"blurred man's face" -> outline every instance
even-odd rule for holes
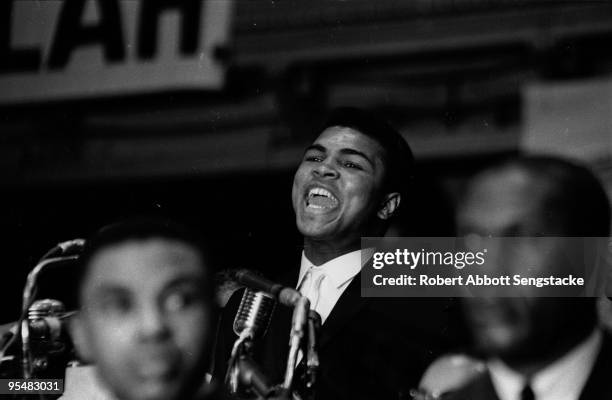
[[[193,392],[205,368],[206,348],[211,330],[211,310],[202,293],[204,274],[199,254],[193,247],[167,238],[128,241],[102,248],[91,260],[81,291],[82,307],[81,315],[76,321],[77,344],[84,357],[95,363],[102,379],[121,400],[184,399],[187,391]]]
[[[338,239],[356,241],[362,236],[366,235],[376,218],[376,214],[381,206],[383,179],[385,173],[383,148],[373,139],[351,128],[334,126],[325,129],[317,139],[306,151],[294,178],[292,193],[292,198],[298,230],[306,237],[318,240],[331,240]]]
[[[575,314],[573,308],[580,306],[576,299],[565,299],[533,297],[533,287],[517,287],[517,297],[507,298],[465,298],[465,310],[477,344],[485,353],[503,358],[518,359],[538,356],[541,352],[549,351],[552,342],[563,334]],[[543,203],[549,186],[536,180],[520,169],[506,169],[478,177],[472,185],[464,203],[458,208],[457,225],[460,235],[473,234],[497,237],[509,236],[528,237],[550,234],[559,228],[544,220],[547,212]],[[540,240],[515,240],[511,246],[502,244],[487,255],[488,265],[505,275],[544,276],[566,274],[564,258],[565,239],[560,237]]]

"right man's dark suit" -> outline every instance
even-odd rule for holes
[[[579,400],[593,400],[612,399],[612,339],[610,335],[606,334],[596,361],[584,387],[580,394]],[[485,373],[474,380],[461,389],[449,396],[447,400],[499,400],[489,374]]]
[[[362,298],[360,294],[360,273],[349,285],[336,304],[321,329],[319,343],[320,367],[316,395],[316,400],[337,399],[393,399],[408,398],[409,389],[417,386],[418,380],[426,367],[437,355],[446,350],[454,332],[450,327],[448,315],[451,302],[446,299],[418,299]],[[272,382],[282,382],[286,365],[291,313],[289,308],[277,306],[266,336],[256,349],[255,358]],[[237,336],[232,332],[232,323],[242,295],[241,290],[233,295],[222,316],[217,345],[214,378],[223,380],[231,347]],[[292,281],[284,281],[285,285],[294,287],[297,276]]]

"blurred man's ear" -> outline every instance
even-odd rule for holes
[[[383,220],[387,220],[392,217],[399,207],[401,198],[400,194],[396,192],[392,192],[394,193],[389,193],[385,195],[382,202],[378,212],[377,213],[378,217]]]
[[[83,316],[78,313],[71,317],[68,327],[73,343],[81,360],[89,363],[92,362],[91,346],[89,344],[88,338],[83,320]]]

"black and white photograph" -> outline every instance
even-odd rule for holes
[[[610,237],[612,185],[612,1],[487,0],[0,0],[0,304],[0,399],[89,400],[588,400],[612,398],[612,241]]]

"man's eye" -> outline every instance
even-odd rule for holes
[[[344,165],[344,167],[353,169],[357,169],[361,170],[362,168],[360,165],[350,161],[345,161],[343,165]]]
[[[176,311],[184,309],[189,307],[200,300],[202,298],[196,290],[181,290],[169,294],[164,300],[164,309],[168,311]]]
[[[309,156],[305,156],[304,159],[305,161],[314,162],[320,162],[322,161],[322,157],[314,155],[307,155]]]
[[[128,313],[132,307],[132,303],[129,298],[121,296],[119,297],[110,297],[102,299],[99,303],[98,306],[99,309],[106,313],[110,313],[123,314]]]

